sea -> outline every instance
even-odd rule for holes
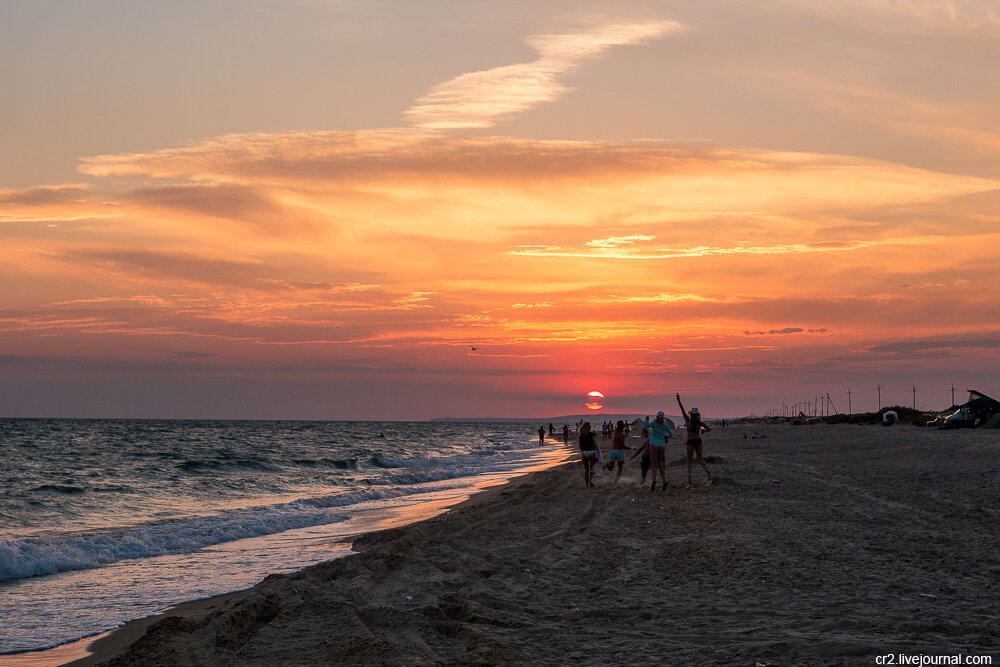
[[[39,651],[99,634],[180,603],[252,587],[269,574],[287,572],[350,554],[351,536],[424,518],[457,503],[483,487],[566,460],[569,450],[558,440],[538,441],[538,423],[483,423],[0,419],[0,655]]]

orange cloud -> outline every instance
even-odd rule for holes
[[[26,219],[0,225],[6,253],[0,276],[6,306],[0,314],[0,342],[17,358],[113,360],[145,358],[168,366],[211,358],[198,372],[216,373],[253,364],[287,374],[421,373],[499,388],[526,374],[555,391],[578,377],[645,396],[661,374],[697,386],[704,375],[766,385],[775,369],[867,368],[886,359],[876,346],[910,340],[990,340],[997,332],[991,299],[999,274],[990,250],[1000,239],[993,213],[1000,196],[998,181],[840,156],[680,147],[658,142],[581,142],[452,137],[416,130],[233,135],[160,152],[93,157],[81,165],[92,184],[4,192],[7,207]],[[51,227],[26,220],[41,210],[70,222]],[[963,360],[985,348],[953,347],[949,351]],[[469,340],[482,349],[467,355]]]

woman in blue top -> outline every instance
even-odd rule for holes
[[[674,435],[663,411],[659,411],[653,422],[645,421],[644,426],[650,430],[650,454],[653,476],[651,491],[655,490],[657,472],[661,474],[663,490],[667,490],[665,452],[667,440]]]

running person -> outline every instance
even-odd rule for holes
[[[650,454],[653,476],[651,491],[655,490],[657,471],[662,477],[663,490],[666,490],[667,483],[666,478],[666,472],[665,453],[667,440],[674,435],[663,411],[659,411],[653,422],[646,421],[645,425],[650,431]]]
[[[641,455],[641,479],[640,484],[644,485],[647,474],[651,466],[650,447],[650,442],[648,437],[645,437],[642,442],[642,445],[634,452],[630,458],[630,460],[634,459],[637,455]]]
[[[581,452],[581,458],[584,468],[586,486],[590,488],[595,486],[591,480],[592,476],[592,466],[597,462],[597,447],[595,435],[591,429],[590,423],[585,421],[580,427],[579,432],[579,444]]]
[[[624,463],[625,431],[624,429],[625,425],[623,421],[619,420],[616,425],[612,438],[612,442],[608,457],[608,461],[605,467],[610,471],[614,466],[616,461],[618,465],[618,470],[614,481],[617,482],[622,473]]]
[[[705,470],[707,477],[707,484],[712,484],[711,474],[702,456],[703,449],[701,433],[711,431],[711,427],[703,423],[697,407],[691,408],[690,412],[686,412],[678,392],[676,396],[679,407],[684,418],[688,438],[686,442],[687,452],[688,489],[693,487],[691,475],[692,467],[692,459],[696,456],[698,464]]]

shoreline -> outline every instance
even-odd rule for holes
[[[66,665],[81,667],[98,664],[115,656],[140,637],[147,627],[165,618],[178,615],[197,618],[209,613],[223,601],[244,594],[254,588],[244,588],[177,603],[145,616],[127,621],[117,627],[48,648],[0,655],[0,667],[51,667]],[[511,474],[495,472],[469,478],[470,482],[466,487],[431,492],[425,496],[420,494],[406,497],[414,501],[409,504],[356,511],[347,522],[336,524],[330,543],[342,545],[345,555],[351,555],[351,542],[368,533],[400,527],[432,517],[466,501],[470,497],[492,487],[504,484]],[[512,473],[515,477],[558,464],[565,458],[565,451],[560,442],[554,443],[548,456]],[[302,566],[308,568],[330,560]],[[282,576],[271,573],[265,577]],[[338,556],[331,559],[336,560],[345,556]],[[292,574],[298,570],[283,573]]]
[[[637,484],[638,465],[632,460],[618,485],[602,470],[595,489],[584,489],[579,462],[520,475],[480,492],[430,519],[359,536],[353,543],[356,554],[264,580],[252,589],[178,607],[123,627],[93,645],[100,652],[74,666],[97,664],[123,648],[108,664],[261,664],[443,663],[564,664],[568,661],[631,664],[668,661],[686,664],[869,664],[885,653],[996,655],[1000,640],[1000,555],[995,550],[1000,439],[993,431],[942,432],[929,429],[815,425],[754,428],[768,437],[744,440],[739,427],[713,433],[704,446],[716,484],[686,491],[683,447],[674,438],[668,446],[668,490],[651,492]]]

